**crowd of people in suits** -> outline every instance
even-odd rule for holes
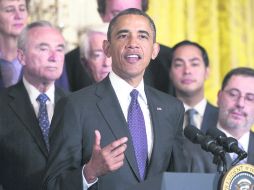
[[[209,59],[205,48],[195,42],[185,40],[170,48],[156,43],[156,28],[154,22],[145,12],[148,8],[148,0],[97,0],[99,13],[105,24],[86,26],[78,47],[65,55],[65,41],[59,29],[47,21],[37,21],[27,24],[28,0],[0,0],[0,149],[0,189],[6,190],[19,189],[23,190],[106,189],[119,190],[131,187],[166,171],[177,172],[197,172],[210,173],[217,172],[217,167],[213,163],[213,155],[201,149],[199,145],[192,143],[182,135],[184,127],[190,125],[205,133],[209,128],[218,128],[229,137],[234,137],[249,155],[241,163],[254,164],[254,155],[252,151],[254,135],[251,129],[254,122],[254,88],[250,85],[254,80],[254,70],[246,67],[232,69],[225,77],[218,95],[218,107],[213,106],[204,96],[204,84],[209,75]],[[229,165],[234,161],[236,154],[225,154]]]

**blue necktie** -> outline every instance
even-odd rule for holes
[[[131,98],[131,102],[129,106],[128,113],[128,124],[129,130],[131,135],[134,148],[139,171],[142,181],[145,177],[146,167],[148,160],[147,139],[144,117],[141,109],[137,99],[138,97],[138,91],[134,89],[130,94]]]
[[[48,150],[49,150],[49,139],[48,137],[49,133],[50,125],[48,117],[47,108],[46,104],[47,100],[49,100],[48,96],[45,94],[40,94],[37,99],[38,102],[40,103],[38,115],[39,125],[41,129],[43,136],[44,140]]]

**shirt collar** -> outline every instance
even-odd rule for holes
[[[125,99],[130,99],[130,93],[134,88],[130,85],[127,82],[117,75],[112,71],[111,71],[109,75],[109,78],[115,92],[119,100],[119,97],[121,97]],[[147,101],[144,89],[144,83],[143,78],[142,80],[138,86],[135,89],[139,91],[139,96],[142,100],[143,101],[147,104]]]
[[[191,107],[184,103],[185,112],[186,111],[189,109],[194,108],[199,114],[199,115],[203,116],[204,114],[207,103],[207,101],[204,97],[200,102],[193,107]]]
[[[248,147],[249,141],[250,131],[247,132],[243,135],[242,136],[238,141],[238,142],[243,148],[247,153],[248,151]],[[222,128],[220,124],[219,123],[218,121],[217,127],[218,129],[225,133],[227,137],[232,137],[234,138],[232,135]]]
[[[37,98],[41,93],[38,89],[37,89],[24,78],[26,77],[23,77],[23,82],[26,89],[28,93],[30,99],[32,103],[35,103]],[[51,85],[47,91],[45,93],[48,97],[50,102],[51,102],[53,105],[55,101],[54,96],[55,89],[55,85]]]

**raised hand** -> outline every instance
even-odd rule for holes
[[[126,143],[128,139],[124,137],[115,141],[103,148],[102,149],[100,143],[101,139],[101,135],[99,131],[95,129],[95,141],[93,146],[93,150],[91,158],[84,168],[84,175],[88,183],[92,183],[97,177],[101,176],[118,169],[124,164],[124,153],[127,147]]]

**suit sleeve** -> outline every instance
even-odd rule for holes
[[[48,190],[82,190],[82,169],[83,165],[82,154],[82,130],[78,119],[79,115],[75,111],[75,110],[69,101],[68,103],[66,99],[60,103],[66,103],[63,116],[61,119],[60,125],[56,126],[50,140],[50,154],[46,171],[46,174],[44,178],[44,182],[43,189]]]
[[[174,142],[173,147],[173,152],[172,156],[170,160],[169,171],[180,172],[187,172],[187,170],[186,159],[184,155],[183,144],[184,140],[183,133],[183,126],[184,110],[184,106],[183,108],[182,104],[179,104],[177,111],[177,116],[175,128],[176,129]]]

